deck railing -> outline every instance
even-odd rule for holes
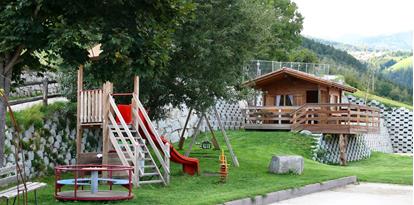
[[[102,89],[96,89],[94,90],[84,90],[80,91],[80,122],[83,123],[101,123],[103,119],[102,113],[103,113],[102,107],[102,103],[103,99],[102,100],[103,93]]]
[[[265,106],[261,107],[247,107],[244,111],[245,116],[246,120],[245,127],[247,129],[282,129],[291,130],[291,114],[299,107],[291,106],[283,106],[285,107],[277,106]]]
[[[351,104],[305,104],[292,113],[292,131],[308,130],[317,133],[332,133],[330,134],[343,133],[356,134],[360,133],[377,132],[379,131],[380,113],[378,109],[366,106]]]

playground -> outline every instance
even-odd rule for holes
[[[219,177],[204,176],[203,172],[217,172],[219,152],[211,149],[205,150],[196,147],[191,156],[200,158],[201,175],[193,177],[182,173],[182,165],[171,163],[171,180],[169,186],[157,185],[146,185],[141,188],[133,189],[134,199],[120,202],[114,204],[169,204],[173,201],[177,204],[215,204],[241,198],[254,196],[285,189],[347,176],[356,175],[360,181],[402,184],[412,184],[412,157],[400,156],[391,154],[373,153],[372,158],[352,163],[345,167],[321,164],[312,160],[310,146],[313,142],[304,136],[285,132],[259,132],[229,131],[228,135],[237,154],[241,166],[239,168],[229,167],[229,178],[226,184],[219,183]],[[301,155],[305,157],[305,168],[302,175],[274,175],[267,172],[267,168],[271,154],[290,154]],[[57,204],[53,195],[54,191],[54,176],[48,176],[38,179],[49,184],[45,189],[39,190],[38,195],[42,200],[42,204]],[[217,133],[218,142],[224,143],[220,133]],[[98,204],[101,202],[84,202],[81,204]],[[33,202],[33,198],[29,192],[29,203]],[[80,202],[65,202],[64,204],[77,204]],[[200,157],[205,155],[212,156],[207,158]]]

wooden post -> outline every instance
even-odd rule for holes
[[[48,77],[44,78],[43,83],[43,105],[46,106],[48,105],[48,78],[46,78]]]
[[[182,150],[183,148],[183,147],[185,140],[184,135],[187,128],[188,123],[191,116],[191,115],[193,108],[190,108],[190,109],[187,116],[185,123],[180,136],[178,147],[179,150]]]
[[[83,65],[80,65],[77,74],[77,129],[76,142],[77,150],[76,148],[77,158],[77,162],[79,162],[81,152],[82,152],[81,148],[81,144],[82,140],[83,130],[81,126],[81,122],[80,118],[82,102],[81,99],[81,93],[83,89]]]
[[[208,118],[205,113],[203,113],[203,117],[205,118],[207,124],[212,136],[212,143],[213,145],[215,150],[220,150],[220,147],[218,142],[215,136],[214,131],[215,130],[213,130]]]
[[[186,157],[187,155],[187,158],[190,154],[191,153],[193,144],[195,144],[196,138],[199,133],[200,128],[201,124],[203,118],[201,116],[197,124],[196,129],[193,134],[191,144],[190,142],[189,147],[185,154]]]
[[[134,76],[133,83],[134,81],[134,92],[137,96],[139,100],[139,76]]]
[[[226,143],[227,147],[229,150],[230,154],[232,158],[233,163],[235,167],[239,167],[239,163],[237,159],[237,157],[234,153],[230,142],[228,138],[222,123],[219,115],[214,105],[213,107],[214,111],[220,128]]]
[[[346,166],[347,164],[347,152],[346,154],[347,146],[347,137],[349,136],[342,134],[340,134],[339,137],[339,148],[340,154],[339,159],[341,167],[342,166]]]
[[[103,159],[102,164],[108,164],[109,161],[108,156],[110,146],[109,139],[109,127],[108,129],[109,121],[108,117],[110,110],[110,104],[109,99],[111,94],[113,90],[113,86],[111,82],[106,82],[103,86],[103,113],[102,134],[103,132],[103,147],[102,145],[103,152],[102,150]]]

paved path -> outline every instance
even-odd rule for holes
[[[340,205],[413,205],[413,187],[409,186],[388,184],[370,183],[362,183],[358,185],[350,185],[326,191],[311,194],[287,200],[272,204],[273,205],[333,205],[331,204]]]

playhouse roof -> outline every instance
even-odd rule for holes
[[[269,73],[258,77],[255,79],[248,81],[244,82],[243,85],[248,86],[255,88],[260,88],[264,85],[270,83],[270,82],[281,78],[287,75],[300,79],[317,84],[322,85],[333,87],[349,92],[353,92],[352,93],[357,91],[357,89],[350,86],[344,85],[341,84],[330,80],[323,79],[314,75],[293,69],[284,67],[284,68]]]

